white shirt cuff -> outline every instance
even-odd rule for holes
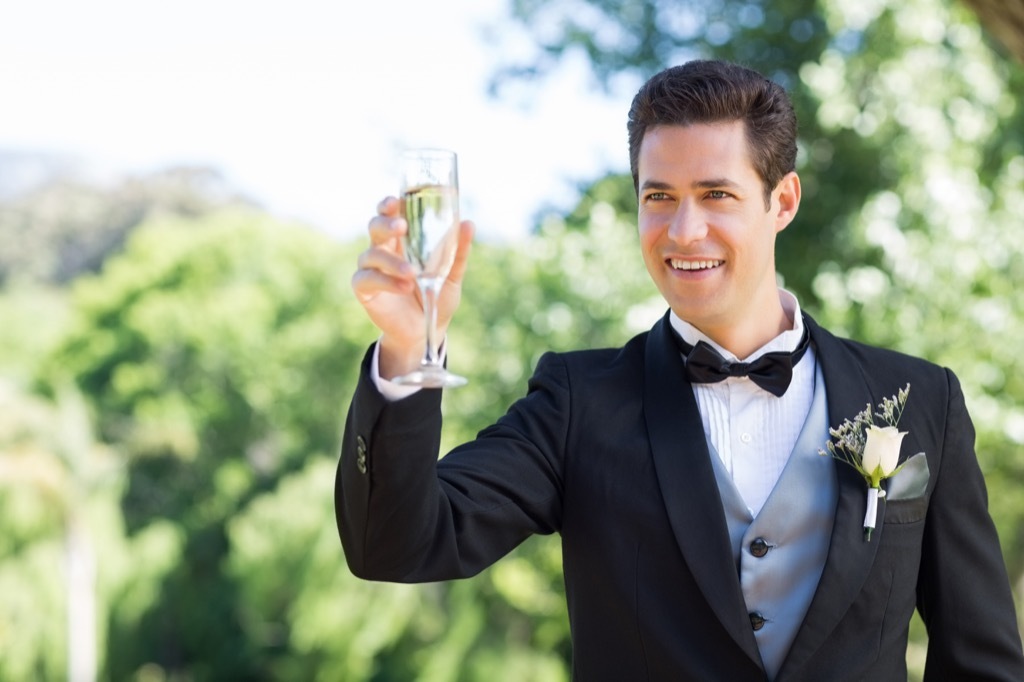
[[[410,396],[422,389],[417,386],[408,386],[395,383],[380,376],[379,363],[380,344],[378,340],[374,347],[370,370],[370,377],[378,392],[389,402],[394,402]],[[441,343],[438,351],[442,362],[444,361],[446,352],[446,340]]]

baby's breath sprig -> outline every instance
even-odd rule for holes
[[[820,455],[829,455],[850,465],[864,478],[868,485],[868,506],[865,518],[865,537],[870,540],[871,532],[874,527],[878,497],[884,497],[884,492],[881,488],[881,481],[897,473],[902,466],[898,462],[900,444],[906,432],[899,432],[897,427],[909,395],[910,383],[890,398],[884,398],[875,412],[869,404],[851,420],[847,419],[840,425],[829,430],[832,439],[826,444],[826,449],[819,450]],[[876,425],[876,419],[886,425],[881,427]]]

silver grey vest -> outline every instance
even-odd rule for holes
[[[816,371],[812,404],[793,451],[776,485],[756,518],[752,517],[709,439],[708,443],[727,522],[743,595],[765,669],[770,680],[777,675],[810,605],[826,561],[838,495],[835,467],[831,457],[821,456],[819,452],[829,438],[827,408],[823,378],[819,367]]]

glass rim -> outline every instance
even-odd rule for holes
[[[403,157],[422,157],[445,158],[454,158],[458,157],[455,151],[449,149],[434,147],[413,147],[404,149],[401,153]]]

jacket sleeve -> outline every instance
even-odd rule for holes
[[[949,394],[940,468],[928,513],[918,587],[918,609],[927,627],[929,639],[925,679],[1024,680],[1024,660],[1011,590],[996,531],[988,510],[985,484],[974,451],[975,432],[966,408],[962,391],[955,376],[947,371]]]
[[[553,354],[543,357],[530,383],[528,394],[514,404],[505,417],[438,461],[441,429],[441,390],[423,390],[403,400],[388,403],[375,389],[367,371],[372,350],[364,361],[357,388],[347,416],[335,486],[335,511],[341,540],[350,570],[360,578],[398,582],[426,582],[472,576],[501,558],[531,534],[557,532],[561,513],[561,462],[569,406],[568,383],[564,366]]]

